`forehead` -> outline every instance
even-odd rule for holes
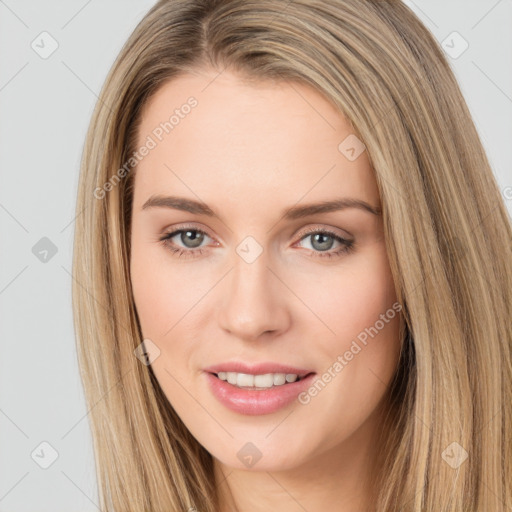
[[[181,192],[189,197],[197,196],[203,200],[220,195],[231,203],[237,198],[239,203],[250,204],[254,197],[267,197],[269,201],[281,196],[283,205],[293,204],[306,194],[308,201],[325,200],[327,195],[355,195],[374,204],[379,204],[377,187],[365,151],[355,160],[348,159],[344,151],[343,141],[355,136],[350,124],[331,103],[312,87],[296,82],[270,82],[250,83],[227,71],[220,74],[200,72],[174,78],[159,89],[144,108],[138,134],[138,147],[144,146],[151,138],[153,147],[137,166],[135,201],[144,202],[142,194]]]

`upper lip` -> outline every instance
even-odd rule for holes
[[[311,373],[315,373],[313,371],[273,362],[265,362],[254,364],[249,364],[239,361],[240,362],[234,361],[217,364],[203,369],[204,371],[211,373],[227,372],[244,373],[244,374],[259,375],[274,373],[293,374],[303,377]]]

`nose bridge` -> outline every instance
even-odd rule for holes
[[[233,291],[246,289],[251,295],[255,293],[258,294],[263,290],[268,287],[269,272],[268,268],[269,262],[269,255],[267,251],[257,248],[249,242],[243,242],[236,250],[236,256],[234,259],[234,267],[232,275],[232,281]]]
[[[223,328],[240,338],[252,339],[256,338],[263,332],[283,329],[287,317],[284,302],[286,297],[281,297],[272,272],[269,269],[269,253],[254,239],[247,237],[236,249],[233,259],[233,268],[228,277],[220,313],[220,323]]]

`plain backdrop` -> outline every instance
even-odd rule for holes
[[[0,0],[0,236],[2,243],[0,274],[0,512],[93,512],[99,510],[92,447],[86,407],[77,366],[71,307],[71,268],[74,210],[80,159],[87,127],[102,83],[121,46],[148,9],[154,4],[153,0]],[[512,210],[512,0],[416,0],[407,2],[444,46],[480,132],[508,209]]]

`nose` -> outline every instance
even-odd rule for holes
[[[219,326],[234,337],[244,340],[254,341],[269,333],[275,336],[287,330],[290,323],[290,312],[286,304],[290,296],[290,292],[276,275],[276,270],[269,268],[267,254],[265,250],[255,261],[249,263],[237,255],[234,259],[234,266],[224,281],[224,285],[221,290],[222,295],[219,316]]]

